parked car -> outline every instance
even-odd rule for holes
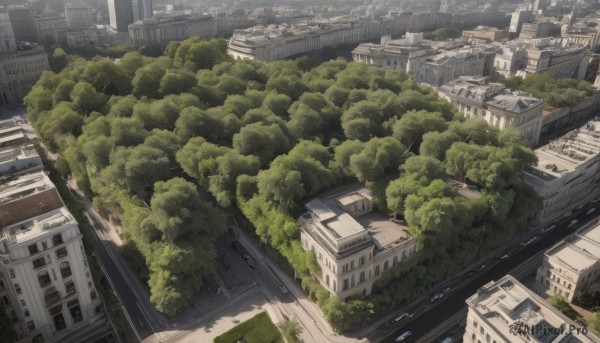
[[[599,201],[600,201],[600,197],[598,197],[594,198],[594,199],[589,202],[591,203],[595,203]]]
[[[577,224],[578,222],[578,220],[577,219],[573,219],[573,221],[572,219],[568,226],[568,228],[570,228]]]
[[[506,254],[502,256],[501,255],[500,260],[503,260],[509,257],[509,256],[510,255]]]
[[[481,265],[474,270],[478,272],[483,270],[487,267],[485,266],[487,265],[483,264]]]
[[[410,331],[406,331],[396,338],[395,342],[397,343],[404,342],[412,336],[412,332]]]
[[[540,232],[541,234],[545,234],[551,231],[556,228],[556,225],[552,225],[546,228],[543,228]]]
[[[594,208],[590,208],[586,213],[586,215],[588,215],[594,212],[595,212],[596,209]]]
[[[451,287],[447,287],[443,289],[442,292],[444,294],[449,293],[451,291]]]
[[[245,254],[243,256],[242,254],[242,259],[246,262],[251,269],[256,270],[256,264],[252,258],[249,255]]]
[[[454,340],[450,337],[446,337],[445,339],[440,342],[443,343],[452,343],[453,341]]]
[[[231,245],[233,248],[235,250],[240,253],[243,253],[245,250],[241,244],[241,243],[237,241],[233,241]]]
[[[282,284],[278,284],[278,288],[280,289],[283,294],[287,294],[289,293],[287,288]]]
[[[430,300],[431,302],[435,302],[442,298],[445,295],[442,293],[438,293],[434,295]]]
[[[414,315],[408,313],[404,313],[399,316],[393,319],[392,322],[393,323],[397,323],[405,319],[410,318]]]
[[[538,237],[539,236],[534,236],[525,241],[520,244],[524,247],[525,247],[529,245],[535,241]]]

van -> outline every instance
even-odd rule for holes
[[[407,331],[405,332],[396,338],[395,342],[398,343],[406,341],[408,338],[412,336],[412,332],[411,331]]]

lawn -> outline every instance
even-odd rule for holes
[[[244,338],[246,343],[285,343],[280,333],[277,328],[270,319],[266,312],[263,312],[240,324],[214,339],[214,343],[234,343],[243,338]]]

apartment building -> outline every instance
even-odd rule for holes
[[[44,48],[33,45],[22,45],[16,52],[0,54],[0,107],[4,106],[13,107],[21,105],[24,98],[38,80],[43,71],[49,70],[48,56]],[[0,137],[0,148],[4,144]]]
[[[584,227],[546,251],[542,264],[537,270],[535,290],[543,296],[550,296],[558,294],[564,297],[571,303],[577,294],[585,290],[594,291],[600,290],[600,225],[593,223]]]
[[[306,203],[307,212],[299,218],[302,245],[305,250],[314,250],[322,275],[315,275],[329,292],[343,300],[353,294],[371,294],[373,283],[385,272],[412,257],[416,252],[416,239],[409,234],[407,227],[390,220],[388,216],[373,211],[372,197],[369,190],[358,183],[337,188]]]
[[[534,342],[543,343],[551,342],[558,343],[587,343],[600,342],[599,338],[588,332],[588,329],[574,322],[510,275],[506,275],[499,280],[490,282],[478,290],[478,292],[466,300],[468,307],[468,312],[463,342],[468,343],[530,343]]]
[[[542,110],[544,105],[544,101],[519,91],[512,92],[501,84],[489,82],[489,77],[470,77],[463,76],[438,88],[440,96],[456,104],[457,108],[468,118],[480,118],[485,120],[491,125],[501,129],[511,127],[519,131],[522,135],[524,145],[535,146],[539,141],[543,118]]]
[[[42,160],[32,144],[28,145],[6,148],[0,148],[0,181],[5,177],[18,175],[38,171],[43,169]]]
[[[5,227],[0,231],[0,273],[3,277],[4,288],[9,290],[2,296],[8,312],[20,321],[19,339],[28,338],[35,342],[50,342],[52,338],[92,323],[98,318],[102,311],[100,299],[96,291],[88,266],[78,225],[67,209],[63,207]]]
[[[13,29],[10,20],[8,12],[4,9],[0,7],[0,53],[3,53],[16,51],[17,46]]]
[[[543,200],[543,205],[537,215],[537,221],[541,223],[549,223],[558,219],[587,204],[600,195],[600,120],[591,120],[586,125],[552,141],[548,144],[535,150],[538,161],[536,165],[526,168],[523,177],[524,181],[534,188]]]
[[[94,25],[94,21],[91,15],[89,6],[81,4],[66,3],[64,11],[64,17],[66,25],[68,29],[75,30],[80,30]]]
[[[193,36],[197,36],[204,39],[216,37],[217,31],[217,23],[211,15],[204,16],[187,16],[165,17],[155,17],[138,21],[128,26],[130,40],[133,45],[158,44],[166,44],[171,41],[176,40],[183,40]]]
[[[462,34],[461,38],[469,40],[473,40],[477,39],[492,42],[500,42],[508,38],[508,33],[506,29],[500,29],[492,27],[483,26],[479,26],[472,30],[464,30]]]

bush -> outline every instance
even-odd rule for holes
[[[262,312],[249,320],[242,323],[214,339],[214,343],[234,343],[243,338],[246,343],[284,343],[282,336],[275,325],[273,323],[266,312]]]

